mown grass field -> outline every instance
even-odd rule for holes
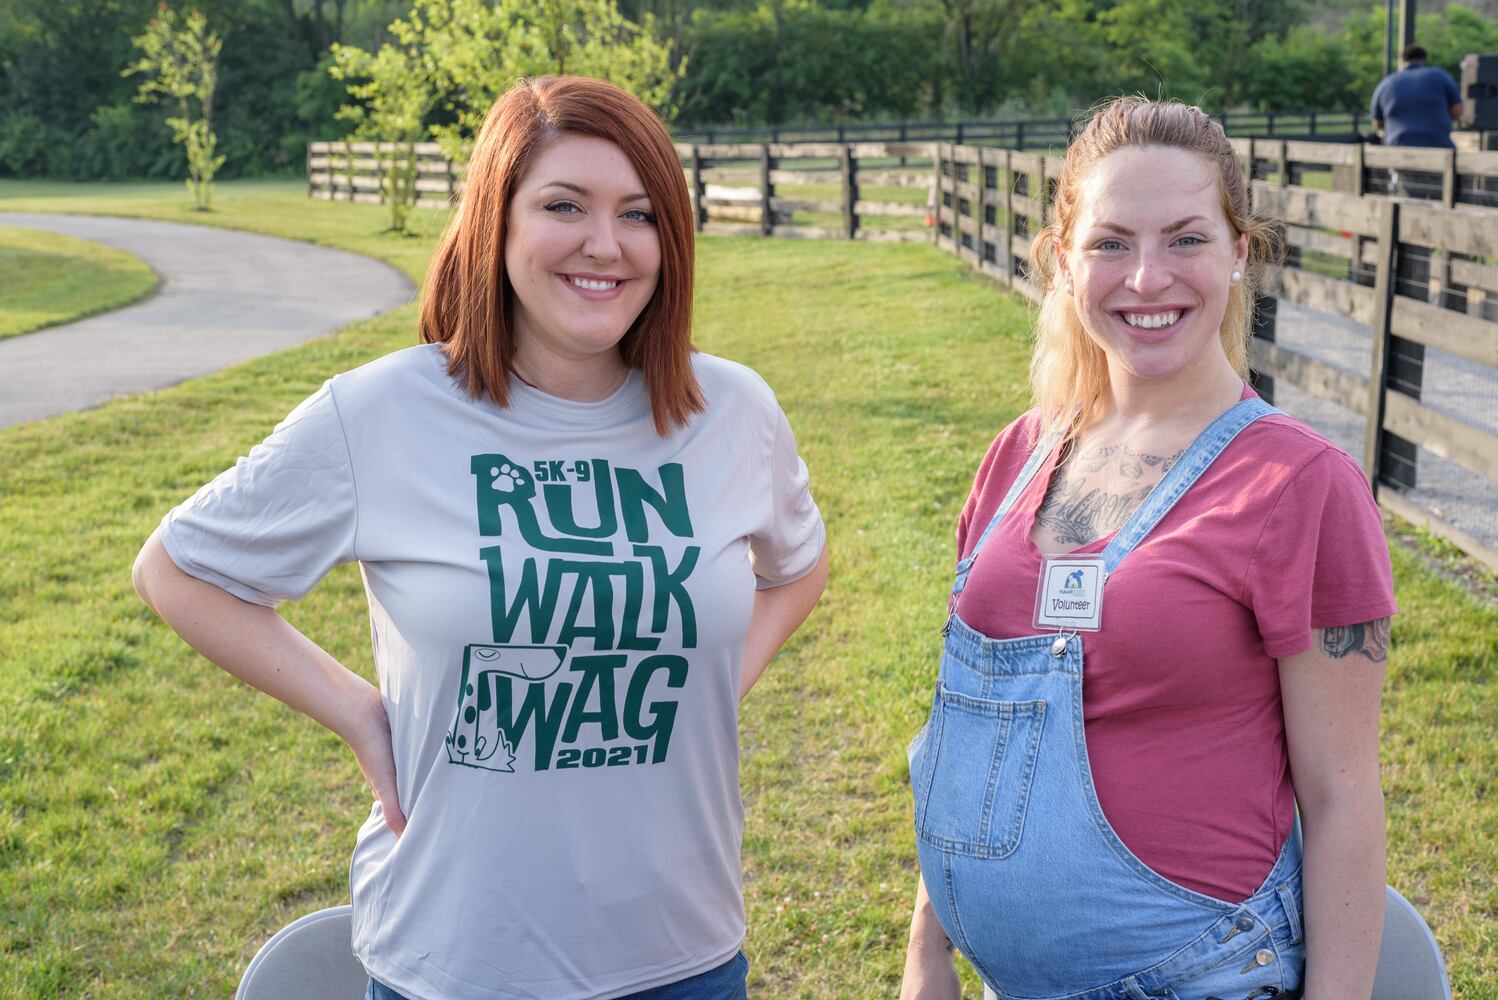
[[[129,253],[97,244],[29,228],[0,225],[0,340],[120,307],[149,293],[156,287],[157,279],[149,267]]]
[[[0,997],[226,997],[260,941],[298,914],[345,900],[348,853],[369,799],[352,759],[336,738],[200,661],[134,598],[128,572],[136,549],[165,511],[235,459],[327,376],[414,341],[412,306],[309,345],[164,391],[118,401],[97,410],[0,431]],[[797,432],[831,536],[832,581],[821,605],[745,704],[742,721],[746,884],[753,995],[770,1000],[842,1000],[896,995],[915,869],[904,747],[929,708],[956,514],[986,443],[1023,406],[1026,309],[932,247],[708,239],[701,243],[696,335],[703,348],[753,365],[775,386]],[[1393,546],[1399,601],[1385,702],[1383,760],[1390,829],[1390,880],[1424,912],[1445,948],[1458,997],[1498,998],[1498,813],[1491,788],[1498,742],[1498,603],[1454,582],[1441,554],[1426,544]],[[0,209],[88,210],[230,225],[310,239],[389,259],[418,280],[440,219],[422,217],[423,238],[384,236],[381,208],[308,201],[297,184],[220,184],[212,216],[195,216],[176,185],[66,188],[0,183]],[[352,668],[370,673],[367,623],[357,570],[344,566],[286,614]]]

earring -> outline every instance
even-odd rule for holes
[[[1235,269],[1231,274],[1230,279],[1233,283],[1239,282],[1242,276],[1241,271]]]

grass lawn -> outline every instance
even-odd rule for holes
[[[307,345],[163,391],[116,401],[93,411],[0,430],[0,891],[0,997],[225,997],[260,941],[296,915],[345,900],[348,854],[369,800],[351,756],[334,737],[199,660],[134,598],[127,573],[136,549],[165,511],[234,460],[328,375],[414,342],[413,306]],[[1025,308],[932,246],[740,240],[702,240],[696,334],[702,348],[755,366],[777,390],[800,441],[832,539],[832,582],[822,604],[745,704],[742,725],[751,992],[767,1000],[885,998],[896,995],[915,869],[904,747],[930,706],[956,514],[988,440],[1024,406]],[[1440,551],[1403,543],[1393,546],[1399,601],[1385,702],[1383,761],[1390,830],[1390,880],[1425,913],[1446,951],[1458,997],[1498,997],[1498,815],[1491,786],[1498,740],[1498,604],[1455,583]],[[307,238],[389,259],[418,279],[440,219],[423,216],[424,238],[385,236],[379,207],[308,201],[297,184],[219,184],[213,215],[191,213],[178,185],[54,188],[0,183],[0,208],[92,210],[235,226]],[[343,566],[286,615],[352,668],[371,673],[367,620],[357,569]]]
[[[148,266],[127,252],[89,242],[34,229],[0,225],[0,339],[121,307],[146,295],[157,286],[157,278]]]

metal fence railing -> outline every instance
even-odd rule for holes
[[[909,121],[885,123],[850,123],[797,126],[690,126],[672,130],[678,142],[712,144],[756,142],[782,143],[803,142],[905,142],[940,141],[971,145],[990,145],[1022,150],[1064,146],[1075,128],[1075,118],[1046,119],[977,119],[958,121]],[[1321,111],[1227,112],[1215,115],[1229,134],[1244,137],[1292,137],[1351,143],[1372,125],[1363,111]]]

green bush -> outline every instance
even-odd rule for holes
[[[49,147],[55,138],[44,122],[36,116],[23,110],[0,113],[0,172],[21,176],[39,176],[49,173]]]
[[[1249,51],[1238,96],[1242,103],[1263,110],[1356,108],[1367,101],[1370,91],[1360,90],[1352,62],[1350,49],[1346,40],[1308,26],[1293,28],[1283,39],[1265,39]]]

